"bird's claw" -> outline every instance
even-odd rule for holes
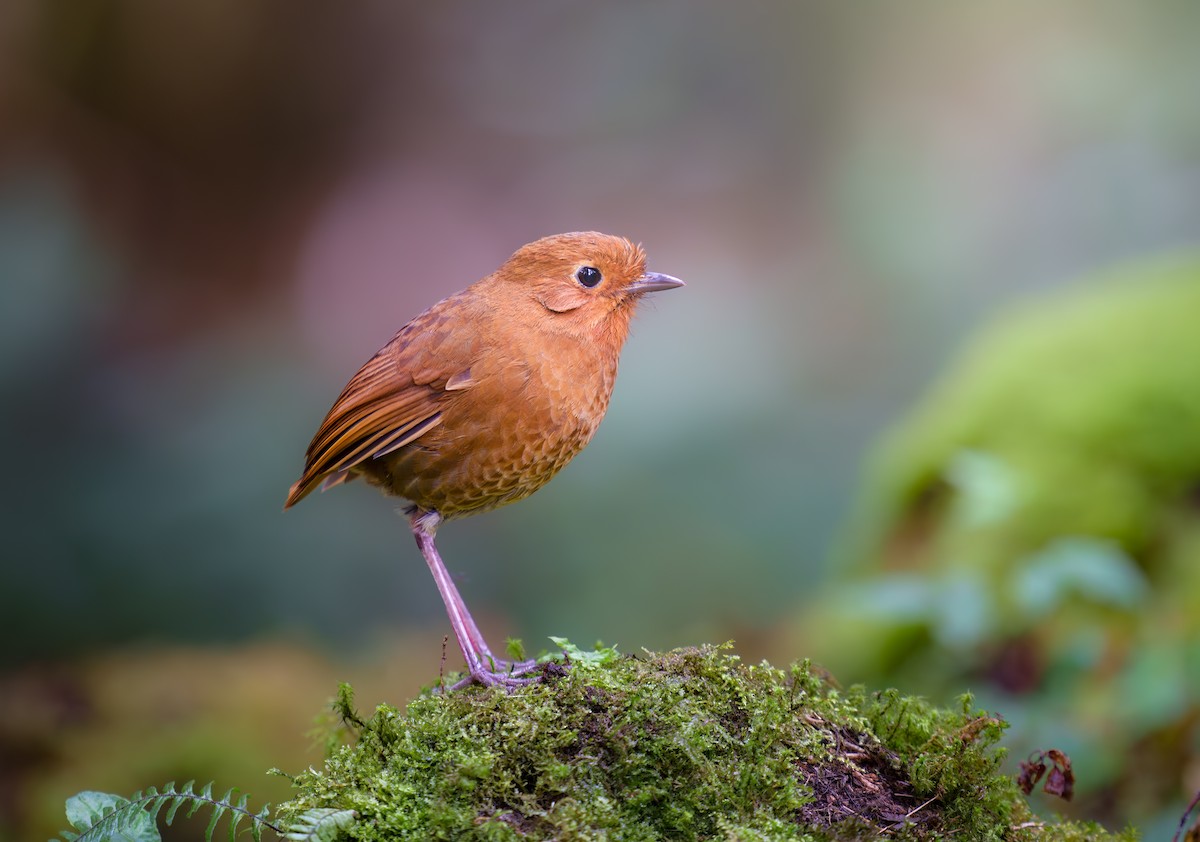
[[[528,675],[540,665],[534,660],[518,662],[509,662],[490,659],[486,664],[482,659],[470,664],[468,674],[447,689],[454,691],[473,684],[480,684],[486,686],[502,686],[510,689],[531,684],[540,680],[540,676]]]

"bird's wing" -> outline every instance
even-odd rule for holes
[[[381,457],[409,444],[442,423],[441,405],[449,395],[472,386],[471,364],[479,349],[474,332],[454,331],[437,306],[408,324],[352,377],[321,424],[306,453],[306,464],[301,478],[290,489],[285,508],[295,505],[321,482],[327,489],[351,479],[350,469],[370,459]]]

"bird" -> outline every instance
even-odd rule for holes
[[[402,511],[438,589],[468,671],[456,687],[473,683],[513,687],[530,682],[535,660],[508,662],[494,657],[452,580],[434,542],[442,523],[515,503],[541,488],[590,442],[607,410],[622,350],[638,303],[648,294],[685,286],[679,278],[646,270],[645,249],[626,238],[592,231],[550,235],[520,247],[493,273],[437,303],[404,325],[349,381],[324,418],[307,449],[302,474],[289,491],[283,508],[289,509],[319,487],[325,490],[358,478],[403,501]]]

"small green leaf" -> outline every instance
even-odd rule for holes
[[[237,830],[238,826],[245,816],[242,812],[235,811],[231,813],[228,834],[229,842],[236,842]]]
[[[67,800],[66,809],[68,821],[78,830],[84,831],[84,837],[94,837],[105,842],[161,842],[161,838],[151,816],[137,804],[129,799],[106,793],[84,791]]]
[[[254,821],[251,826],[251,832],[254,842],[261,842],[262,834],[262,826],[268,822],[270,804],[266,804],[258,813],[253,816]]]
[[[166,802],[170,800],[171,796],[168,792],[164,792],[156,797],[147,804],[145,808],[147,813],[157,825],[157,818],[162,808]]]
[[[984,527],[1004,522],[1014,513],[1020,504],[1021,492],[1018,475],[1007,463],[992,454],[964,448],[953,456],[945,472],[945,479],[960,492],[953,515],[967,528]]]
[[[587,651],[581,649],[566,638],[551,636],[549,638],[559,650],[561,654],[571,663],[584,668],[608,664],[619,658],[620,654],[615,647],[606,647],[598,640],[595,651]],[[552,655],[542,660],[555,660],[558,656]]]
[[[1052,611],[1071,598],[1080,598],[1088,602],[1132,610],[1147,597],[1149,589],[1145,575],[1137,564],[1114,542],[1087,537],[1068,536],[1056,539],[1024,560],[1014,576],[1013,591],[1018,603],[1029,617],[1037,618]]]
[[[112,794],[94,791],[83,791],[68,799],[66,803],[66,816],[71,826],[81,831],[86,830],[105,814],[130,803],[128,799]]]
[[[233,807],[233,811],[230,818],[229,837],[230,842],[236,842],[237,828],[241,821],[249,815],[247,808],[248,794],[242,793]]]
[[[334,842],[342,830],[349,827],[358,815],[352,810],[338,810],[330,808],[315,808],[306,811],[296,818],[296,822],[287,829],[284,838],[293,842]]]
[[[510,659],[517,661],[521,661],[525,660],[525,649],[522,640],[518,638],[510,638],[506,638],[505,647],[506,653]]]
[[[204,804],[212,802],[212,787],[213,783],[211,781],[204,785],[204,786],[199,794],[192,796],[189,792],[191,804],[184,817],[191,818]]]
[[[179,808],[184,802],[186,799],[184,795],[176,795],[168,809],[165,819],[165,823],[169,826],[171,825]]]
[[[992,632],[995,624],[993,601],[987,584],[976,570],[964,570],[951,573],[938,582],[939,597],[933,603],[936,610],[936,621],[933,631],[939,642],[949,648],[964,648],[978,644]]]
[[[214,831],[220,819],[228,809],[224,803],[218,803],[213,805],[213,812],[205,832],[205,838],[206,842],[212,842]]]

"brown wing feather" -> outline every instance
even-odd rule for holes
[[[284,508],[289,508],[309,494],[319,484],[329,488],[354,478],[351,469],[368,460],[385,455],[411,443],[441,423],[441,406],[451,390],[458,391],[469,386],[469,371],[476,343],[456,337],[445,319],[453,299],[447,299],[409,323],[350,379],[319,428],[307,450],[305,467],[300,479],[291,487]]]

